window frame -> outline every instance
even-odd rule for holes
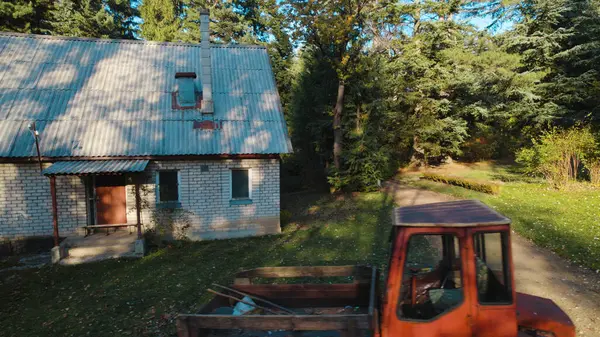
[[[156,189],[155,187],[156,195],[156,204],[164,207],[168,209],[170,205],[172,209],[173,208],[181,207],[181,175],[179,170],[171,169],[167,169],[163,170],[158,170],[156,174]],[[177,200],[169,201],[160,201],[160,174],[164,172],[172,172],[176,173],[177,177]]]
[[[507,291],[510,297],[510,301],[498,302],[482,302],[480,297],[479,286],[477,280],[477,269],[474,274],[475,278],[475,288],[477,296],[477,303],[483,306],[509,306],[515,304],[515,297],[513,293],[513,278],[512,271],[510,267],[510,241],[509,243],[510,236],[508,230],[487,230],[483,229],[483,230],[474,231],[471,236],[473,247],[473,262],[476,269],[477,262],[476,259],[477,248],[475,245],[475,235],[494,234],[500,234],[501,238],[502,260],[502,267],[505,280],[504,281],[507,285]]]
[[[465,236],[460,232],[449,229],[438,232],[418,232],[410,233],[405,240],[407,249],[405,253],[402,257],[402,262],[401,266],[402,270],[400,281],[400,287],[396,301],[397,301],[395,311],[396,318],[400,321],[418,323],[429,323],[437,320],[444,316],[453,312],[462,306],[466,304],[466,296],[465,277],[464,270],[466,266],[463,259],[463,249],[466,242],[461,240],[465,240]],[[418,319],[402,317],[400,314],[400,307],[401,303],[400,299],[401,289],[403,281],[404,269],[406,265],[406,260],[409,252],[408,251],[411,238],[418,235],[451,235],[458,240],[458,251],[460,258],[460,273],[462,296],[462,301],[453,307],[451,309],[429,319]]]
[[[230,201],[251,201],[252,199],[252,180],[253,176],[252,172],[252,168],[249,168],[242,167],[238,168],[230,168],[229,177],[229,197]],[[233,195],[233,171],[248,171],[248,197],[246,198],[234,198]]]

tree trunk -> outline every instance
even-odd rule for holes
[[[342,151],[342,136],[343,136],[341,123],[342,117],[343,103],[345,87],[344,83],[341,80],[338,86],[338,90],[336,102],[334,109],[333,124],[334,142],[333,149],[334,165],[338,171],[341,167],[340,159]]]

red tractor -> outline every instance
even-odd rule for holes
[[[277,332],[286,331],[284,336],[309,333],[313,336],[329,336],[332,331],[345,336],[418,337],[575,337],[575,327],[566,314],[551,300],[516,292],[510,238],[510,220],[478,201],[466,200],[396,208],[393,215],[392,245],[384,292],[380,295],[378,273],[375,268],[347,266],[335,267],[288,267],[260,268],[240,273],[231,287],[227,287],[197,314],[179,315],[177,322],[179,337],[213,335],[234,330],[236,334],[246,331],[248,336],[277,336]],[[263,284],[266,278],[337,277],[353,279],[348,283],[317,283]],[[236,296],[255,299],[265,314],[252,313],[238,316],[226,314],[219,310],[245,300]]]

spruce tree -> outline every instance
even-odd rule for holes
[[[49,22],[49,12],[52,7],[52,1],[48,0],[13,0],[11,1],[2,1],[0,4],[0,30],[5,31],[12,31],[17,32],[42,34],[49,33],[51,29]]]
[[[144,0],[140,7],[140,15],[142,20],[141,27],[141,35],[144,39],[154,41],[174,41],[180,30],[181,22],[180,18],[181,12],[181,7],[179,2],[171,0]]]
[[[133,21],[137,12],[132,8],[130,3],[119,0],[108,2],[97,0],[60,0],[54,3],[54,7],[50,12],[50,24],[52,34],[67,36],[86,37],[121,38],[134,38],[135,28]]]

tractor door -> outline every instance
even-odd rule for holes
[[[510,239],[510,231],[508,226],[494,226],[492,227],[477,227],[468,229],[467,246],[469,251],[468,256],[469,269],[474,276],[474,286],[469,289],[472,298],[473,326],[474,337],[513,337],[517,335],[517,326],[515,296]]]
[[[396,238],[388,276],[386,296],[384,302],[382,332],[383,337],[417,336],[422,337],[472,337],[470,294],[466,292],[468,279],[466,274],[467,266],[462,256],[466,254],[465,246],[466,228],[428,228],[402,227]]]

